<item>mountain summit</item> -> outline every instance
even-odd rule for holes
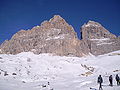
[[[15,34],[14,34],[10,40],[7,40],[1,44],[0,49],[0,53],[13,54],[17,54],[21,52],[26,52],[30,51],[36,53],[34,54],[47,53],[51,53],[56,55],[67,56],[71,55],[74,56],[82,56],[89,55],[89,53],[91,53],[95,55],[100,55],[102,54],[112,52],[110,51],[120,50],[120,38],[119,38],[112,34],[107,30],[100,24],[96,22],[92,21],[90,21],[86,24],[85,24],[81,27],[82,39],[83,40],[80,40],[78,39],[73,27],[66,22],[62,17],[58,15],[53,15],[55,16],[48,21],[46,21],[42,22],[40,26],[36,26],[34,27],[30,30],[21,30]]]
[[[82,38],[85,39],[94,39],[107,38],[112,38],[110,39],[115,38],[117,37],[111,33],[100,24],[97,22],[92,21],[88,21],[88,23],[83,25],[81,30],[83,34],[82,33]]]
[[[90,54],[91,53],[94,55],[99,55],[107,53],[118,50],[120,50],[120,38],[119,38],[113,34],[111,33],[100,24],[96,22],[92,21],[87,22],[89,23],[83,25],[81,29],[82,35],[82,39],[87,43],[90,50]]]
[[[54,15],[53,18],[50,19],[49,22],[54,23],[54,22],[65,21],[60,15]]]
[[[50,53],[58,55],[66,56],[70,55],[77,56],[82,56],[87,55],[89,51],[88,52],[87,44],[83,42],[85,41],[80,41],[77,37],[76,33],[71,25],[68,24],[61,16],[57,15],[56,14],[53,18],[48,21],[45,21],[41,23],[41,26],[38,26],[34,27],[30,30],[21,30],[15,34],[13,36],[10,41],[6,41],[0,46],[1,50],[2,53],[13,54],[17,54],[21,52],[26,52],[31,51],[37,54],[44,53]]]

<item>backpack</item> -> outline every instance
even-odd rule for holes
[[[113,79],[111,75],[109,78],[109,80],[112,80]]]
[[[119,76],[117,74],[116,76],[116,80],[119,80]]]
[[[102,83],[102,77],[98,77],[98,83]]]

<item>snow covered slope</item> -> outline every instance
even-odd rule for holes
[[[50,54],[44,54],[36,55],[31,52],[26,52],[15,55],[9,55],[1,54],[0,57],[0,90],[90,90],[90,87],[97,88],[98,88],[97,79],[98,75],[101,74],[104,80],[103,87],[104,90],[120,90],[120,86],[116,86],[115,77],[114,80],[114,86],[112,87],[108,86],[109,84],[108,80],[108,76],[112,74],[114,78],[117,73],[120,77],[120,51],[116,51],[111,53],[99,56],[96,57],[91,55],[91,56],[84,57],[78,58],[80,57],[68,57],[54,56]]]

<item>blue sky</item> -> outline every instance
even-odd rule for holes
[[[13,34],[17,32],[21,29],[30,29],[35,26],[38,25],[45,20],[48,20],[54,16],[52,15],[56,15],[58,14],[62,16],[67,22],[73,26],[79,37],[80,37],[80,27],[89,20],[91,20],[96,21],[100,23],[107,29],[114,34],[119,35],[120,35],[120,0],[0,0],[0,43],[7,39],[10,39]]]

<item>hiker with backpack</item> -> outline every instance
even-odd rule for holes
[[[113,78],[111,74],[109,77],[110,86],[113,86]]]
[[[120,85],[120,79],[118,75],[118,73],[115,78],[117,82],[117,85]]]
[[[99,75],[98,80],[97,82],[101,85],[99,85],[99,90],[103,90],[102,87],[103,80],[101,76],[102,75]]]

